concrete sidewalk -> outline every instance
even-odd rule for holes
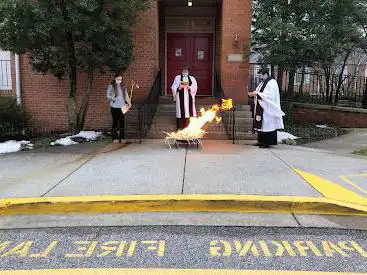
[[[346,155],[350,154],[355,151],[367,148],[367,128],[357,128],[353,129],[347,129],[349,133],[341,136],[320,141],[311,143],[304,145],[305,147],[326,150],[338,154],[342,154]]]
[[[241,195],[245,197],[233,197],[235,201],[245,202],[251,211],[256,211],[255,201],[259,201],[261,211],[275,207],[276,201],[282,202],[281,211],[289,207],[303,211],[301,206],[315,204],[314,208],[324,212],[326,203],[334,203],[333,213],[343,207],[349,207],[353,204],[357,204],[356,209],[363,212],[367,207],[367,158],[359,158],[351,156],[341,156],[325,150],[280,145],[270,150],[241,144],[233,145],[228,141],[216,141],[204,140],[202,149],[191,148],[171,149],[162,141],[146,141],[142,144],[133,144],[125,146],[110,144],[104,147],[100,145],[90,146],[77,146],[47,150],[40,152],[26,152],[0,156],[0,198],[44,198],[43,204],[54,202],[46,198],[61,197],[74,197],[67,202],[75,202],[78,196],[98,196],[99,206],[109,209],[110,205],[101,206],[101,201],[105,202],[102,196],[115,195],[172,195],[164,199],[165,210],[169,206],[170,200],[177,201],[176,195]],[[205,202],[223,201],[223,197],[203,197]],[[209,209],[198,203],[199,197],[186,197],[204,209]],[[146,207],[156,207],[150,196]],[[115,196],[114,201],[124,200]],[[89,199],[79,203],[91,203]],[[230,196],[224,199],[230,201]],[[130,198],[130,202],[136,199]]]
[[[173,194],[231,194],[254,195],[300,196],[311,196],[316,197],[321,196],[290,168],[291,162],[283,162],[273,150],[262,150],[252,146],[242,145],[234,145],[226,141],[204,141],[204,148],[198,150],[194,148],[170,149],[162,142],[147,141],[143,144],[131,144],[126,147],[105,153],[94,154],[90,152],[72,154],[68,153],[27,153],[3,156],[0,160],[1,170],[1,194],[2,198],[17,197],[27,197],[120,195]]]

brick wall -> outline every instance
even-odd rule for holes
[[[60,81],[52,76],[38,74],[32,71],[26,56],[21,56],[21,79],[22,101],[27,107],[32,117],[32,126],[44,130],[55,130],[62,131],[67,130],[67,109],[68,81]],[[158,53],[159,49],[158,40],[159,31],[157,2],[156,1],[151,9],[141,14],[137,25],[134,31],[135,49],[134,63],[130,67],[126,73],[126,77],[129,82],[133,77],[141,88],[135,93],[133,102],[143,101],[149,93],[159,67],[159,57]],[[96,74],[87,115],[85,129],[110,127],[111,122],[110,111],[108,103],[105,98],[106,88],[113,77],[113,73],[103,74]],[[85,75],[78,75],[78,100],[79,104],[81,100],[81,91],[85,90],[87,82]]]
[[[215,21],[215,62],[214,67],[215,65],[215,71],[219,72],[220,70],[221,50],[221,41],[222,21],[221,14],[222,10],[221,3],[217,9]]]
[[[159,25],[160,29],[159,34],[159,52],[160,60],[159,60],[162,77],[161,89],[164,95],[166,82],[165,76],[166,72],[165,71],[165,59],[166,47],[166,43],[165,36],[166,38],[165,31],[165,22],[164,9],[163,5],[160,5],[159,12]]]
[[[46,130],[50,129],[55,130],[63,130],[67,129],[67,101],[68,85],[67,81],[60,81],[52,76],[39,74],[33,71],[29,63],[27,56],[21,56],[20,60],[21,80],[21,103],[26,105],[28,112],[30,112],[32,120],[30,125],[39,129],[37,130]]]
[[[367,109],[359,109],[342,107],[305,104],[293,103],[293,119],[300,121],[315,123],[327,123],[332,124],[343,127],[367,127]]]
[[[221,76],[222,86],[226,94],[232,98],[238,103],[246,103],[248,98],[247,92],[249,64],[247,56],[243,61],[232,62],[228,61],[228,55],[233,54],[242,54],[244,46],[249,45],[250,41],[251,14],[252,4],[252,0],[223,0],[222,9],[221,54]],[[235,33],[239,35],[239,40],[237,45],[234,45],[233,41]]]

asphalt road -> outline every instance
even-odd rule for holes
[[[176,269],[202,269],[267,270],[311,271],[338,272],[367,272],[367,231],[361,231],[326,229],[240,227],[162,226],[146,226],[144,227],[98,227],[9,230],[0,230],[0,274],[7,274],[4,270],[21,270],[85,268],[153,268]]]

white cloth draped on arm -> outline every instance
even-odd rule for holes
[[[263,92],[258,92],[261,88],[257,89],[259,98],[258,97],[258,102],[264,110],[263,117],[264,115],[262,130],[268,132],[280,129],[284,129],[283,117],[286,114],[281,110],[281,106],[279,88],[276,80],[272,79],[268,83]]]
[[[179,76],[176,76],[172,85],[171,88],[174,101],[176,101],[176,99],[177,89],[179,88],[181,81],[181,76],[177,75]]]
[[[193,97],[195,97],[198,89],[197,82],[195,78],[191,76],[190,77],[192,84],[190,87],[190,92]]]

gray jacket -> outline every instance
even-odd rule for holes
[[[121,85],[118,85],[118,95],[119,96],[115,97],[115,92],[113,87],[112,84],[110,84],[107,89],[107,94],[106,96],[110,103],[110,106],[113,108],[121,108],[125,105],[127,104],[131,104],[131,103],[128,92],[128,88],[126,87],[121,88]],[[122,88],[124,90],[124,92],[122,92]]]

